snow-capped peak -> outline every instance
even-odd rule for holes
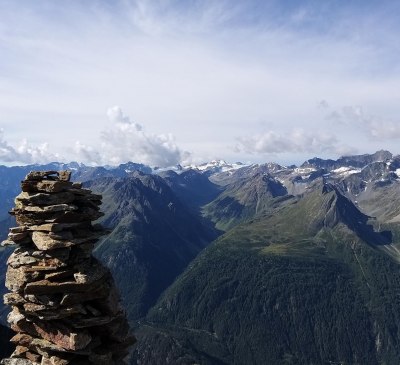
[[[224,172],[238,169],[242,167],[247,166],[246,165],[240,162],[233,163],[229,163],[224,160],[220,159],[219,160],[215,160],[197,165],[193,164],[186,167],[184,168],[188,168],[197,170],[203,172],[209,171],[216,172]]]

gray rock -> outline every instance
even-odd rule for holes
[[[1,360],[0,364],[7,365],[38,365],[27,359],[17,358],[7,358],[9,359],[5,359]]]

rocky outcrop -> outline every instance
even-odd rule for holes
[[[29,173],[21,184],[22,192],[15,198],[15,206],[10,213],[15,216],[19,227],[11,228],[7,239],[2,245],[19,245],[9,258],[6,279],[6,287],[11,291],[4,296],[4,302],[12,308],[8,318],[11,329],[17,333],[11,340],[16,345],[16,349],[9,359],[2,360],[2,364],[39,364],[43,365],[90,364],[104,365],[123,364],[123,359],[128,353],[127,348],[135,342],[134,337],[129,335],[129,327],[124,313],[119,304],[119,298],[109,271],[91,255],[96,241],[107,232],[101,226],[91,223],[103,215],[100,211],[101,197],[82,187],[80,183],[70,183],[70,171],[34,171]]]

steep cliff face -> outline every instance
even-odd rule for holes
[[[94,181],[90,185],[91,189],[102,194],[104,198],[103,208],[107,214],[101,220],[104,225],[110,228],[113,232],[96,248],[96,256],[110,268],[120,289],[130,320],[135,320],[144,316],[150,307],[155,304],[160,295],[187,266],[192,259],[217,236],[217,232],[185,205],[181,202],[162,178],[152,175],[137,174],[131,177],[120,179],[102,179]]]

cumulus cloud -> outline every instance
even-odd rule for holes
[[[58,160],[61,157],[57,154],[54,154],[49,151],[49,147],[48,143],[43,143],[37,146],[33,146],[29,143],[27,139],[23,139],[18,145],[14,146],[5,139],[4,130],[0,128],[0,161],[6,163],[20,163],[24,164],[39,163],[46,163]]]
[[[164,167],[171,166],[187,161],[190,157],[189,153],[181,150],[177,145],[174,137],[171,133],[165,134],[151,134],[146,132],[142,126],[125,115],[120,107],[115,106],[107,109],[107,115],[111,125],[105,130],[101,132],[100,140],[101,138],[100,149],[77,142],[76,141],[74,151],[77,159],[86,163],[95,164],[103,164],[116,165],[130,161],[138,162],[154,166]]]
[[[312,132],[301,129],[294,129],[286,133],[273,131],[272,131],[247,137],[238,138],[238,142],[235,147],[235,152],[242,152],[252,154],[271,154],[294,153],[323,153],[325,152],[339,154],[351,150],[346,146],[340,145],[335,135],[327,132]]]

